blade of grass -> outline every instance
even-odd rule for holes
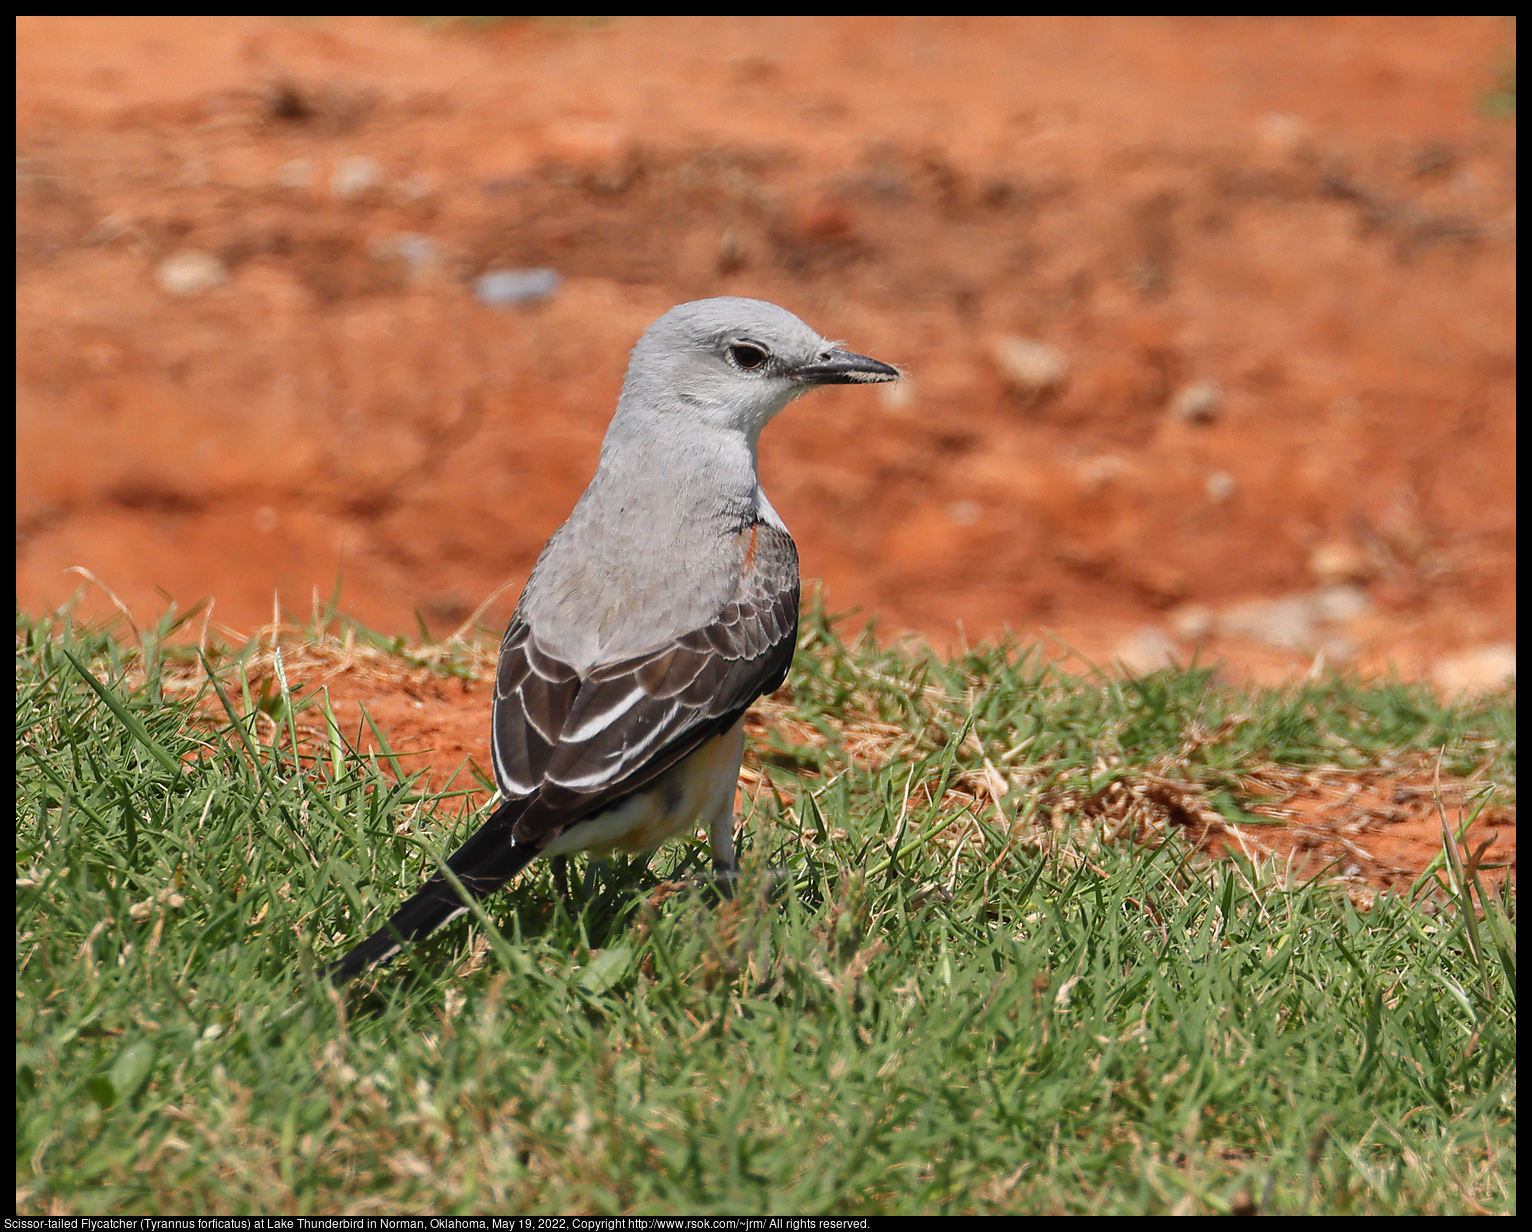
[[[182,774],[181,764],[164,749],[152,736],[142,721],[123,705],[113,692],[106,686],[66,647],[60,646],[61,651],[85,681],[134,737],[165,770],[178,777]]]

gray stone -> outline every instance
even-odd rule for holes
[[[550,269],[518,269],[486,272],[474,280],[474,294],[481,302],[496,307],[517,306],[539,302],[551,298],[558,290],[561,280],[557,272]]]

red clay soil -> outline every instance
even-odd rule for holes
[[[1443,819],[1457,839],[1460,858],[1479,873],[1481,884],[1491,893],[1516,880],[1516,807],[1496,804],[1493,794],[1476,813],[1477,791],[1483,784],[1436,775],[1425,762],[1388,771],[1330,769],[1305,772],[1276,771],[1248,783],[1252,790],[1279,792],[1275,800],[1250,806],[1276,823],[1263,825],[1191,824],[1186,837],[1214,855],[1236,853],[1257,862],[1275,859],[1293,883],[1319,877],[1348,883],[1359,906],[1367,906],[1377,890],[1407,895],[1426,868],[1437,867],[1440,886],[1450,885],[1451,874],[1444,867]]]
[[[633,340],[675,302],[719,293],[761,296],[910,374],[901,387],[829,390],[791,408],[762,441],[763,481],[832,603],[942,642],[1045,631],[1099,658],[1151,625],[1147,656],[1187,652],[1223,608],[1344,581],[1360,588],[1326,660],[1429,677],[1449,656],[1514,642],[1515,125],[1487,104],[1509,67],[1515,29],[1504,18],[675,18],[440,24],[401,18],[25,17],[18,20],[18,599],[29,610],[66,601],[87,567],[142,619],[213,596],[216,622],[246,632],[268,621],[274,595],[302,618],[344,572],[343,610],[384,631],[450,633],[502,585],[482,621],[501,628],[537,552],[589,478]],[[1309,668],[1315,647],[1282,648],[1214,620],[1204,654],[1268,679]],[[476,301],[471,279],[488,269],[555,268],[564,281],[551,300],[509,312]],[[1041,379],[1006,368],[1005,338],[1045,341],[1068,365]],[[85,609],[112,610],[93,587]]]

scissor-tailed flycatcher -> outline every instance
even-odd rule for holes
[[[446,863],[471,896],[485,898],[534,858],[591,850],[644,851],[704,823],[717,870],[734,869],[734,799],[744,745],[743,716],[755,699],[783,683],[795,648],[799,593],[795,543],[762,491],[757,474],[757,442],[763,427],[793,399],[819,385],[895,381],[897,369],[829,343],[788,311],[762,301],[728,297],[682,304],[655,321],[635,347],[595,477],[536,563],[501,646],[492,723],[493,762],[502,801],[479,830]],[[437,874],[377,931],[331,968],[342,982],[468,910],[456,889]]]

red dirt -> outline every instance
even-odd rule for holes
[[[1277,857],[1295,882],[1322,875],[1396,893],[1408,893],[1420,873],[1443,855],[1442,814],[1455,834],[1462,832],[1461,851],[1466,862],[1481,870],[1481,882],[1492,889],[1516,878],[1516,808],[1496,805],[1492,797],[1464,831],[1463,822],[1474,811],[1468,795],[1479,785],[1445,777],[1438,780],[1426,765],[1388,772],[1338,769],[1283,776],[1292,780],[1282,785],[1286,797],[1279,805],[1257,806],[1265,814],[1281,820],[1279,825],[1221,827],[1218,833],[1200,835],[1203,847],[1216,853],[1234,850],[1256,860]],[[1445,884],[1449,874],[1443,869],[1439,877]]]
[[[1514,640],[1514,124],[1482,109],[1510,55],[1515,29],[1498,18],[630,18],[598,23],[509,21],[483,29],[384,18],[32,17],[18,19],[18,598],[29,609],[64,602],[89,567],[142,618],[212,595],[219,623],[248,631],[270,618],[273,591],[302,617],[344,566],[343,609],[381,630],[450,632],[502,584],[483,621],[501,627],[539,548],[586,482],[635,336],[673,302],[721,293],[766,297],[911,375],[902,391],[830,390],[790,409],[763,440],[764,482],[832,602],[940,641],[1046,629],[1097,657],[1188,603],[1217,608],[1353,577],[1372,605],[1343,628],[1355,668],[1428,675],[1443,655]],[[992,343],[1004,334],[1039,338],[1063,350],[1071,371],[1063,387],[1019,397],[997,369]],[[547,304],[509,313],[476,303],[467,282],[486,268],[553,266],[565,283]],[[1311,656],[1218,633],[1202,652],[1269,679],[1307,668]],[[228,278],[198,295],[174,296],[155,279],[162,260],[190,248],[216,256]],[[1197,380],[1224,390],[1212,423],[1183,423],[1166,409]],[[431,236],[437,257],[412,269],[397,253],[401,233]]]

